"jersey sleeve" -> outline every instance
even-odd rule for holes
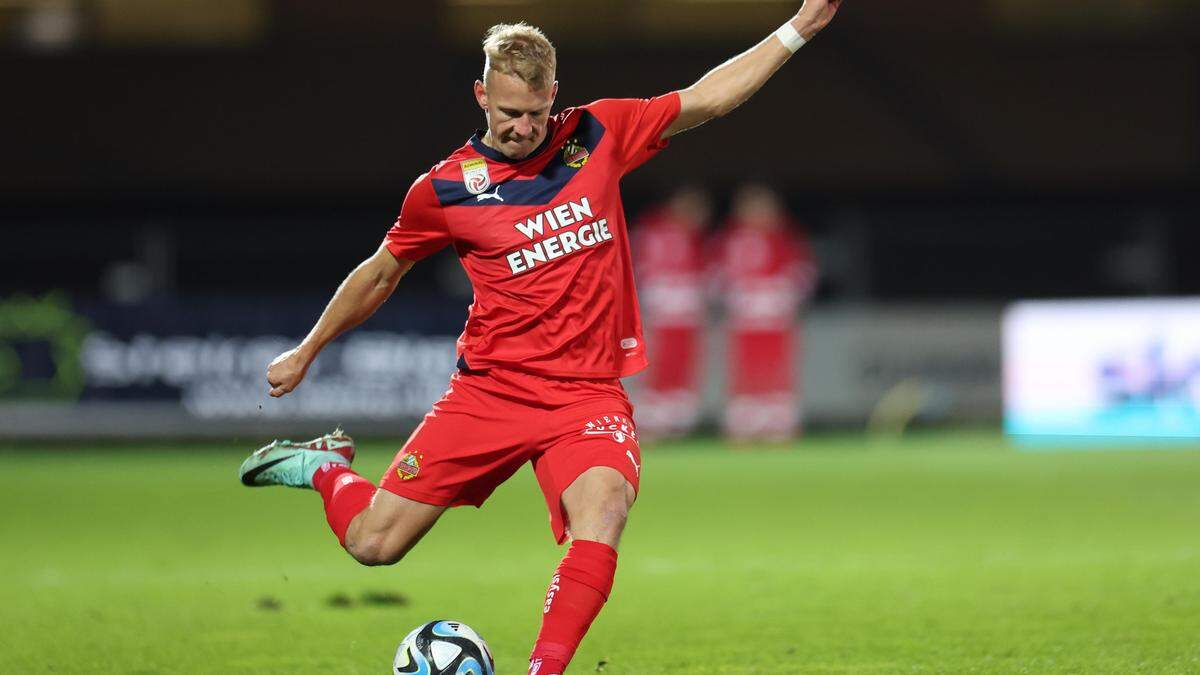
[[[660,137],[679,115],[681,102],[677,91],[649,99],[604,99],[586,106],[614,136],[617,144],[615,155],[622,168],[622,174],[627,173],[648,160],[668,145],[668,141]]]
[[[395,258],[417,261],[433,253],[450,244],[452,240],[444,215],[429,178],[429,173],[418,178],[410,188],[403,203],[400,214],[394,224],[387,233],[384,242]]]

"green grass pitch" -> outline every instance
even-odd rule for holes
[[[643,491],[626,532],[614,596],[581,648],[571,672],[615,675],[829,673],[1200,673],[1200,448],[1017,453],[994,433],[937,433],[886,442],[846,436],[812,438],[789,448],[732,451],[710,440],[646,448]],[[479,630],[494,648],[500,675],[522,674],[550,573],[560,555],[550,538],[540,494],[527,468],[499,490],[485,508],[452,510],[411,555],[395,567],[363,568],[350,561],[327,530],[318,496],[305,490],[241,488],[235,470],[253,443],[173,446],[11,448],[1,452],[0,673],[383,673],[399,640],[411,627],[434,618],[458,618]],[[360,450],[359,469],[376,479],[393,455],[394,443],[366,443]]]

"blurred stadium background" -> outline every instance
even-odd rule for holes
[[[772,189],[816,274],[795,283],[787,334],[796,440],[769,453],[717,441],[732,400],[731,320],[719,289],[702,281],[695,419],[676,441],[646,442],[648,473],[692,481],[720,495],[725,474],[740,480],[738,507],[717,518],[749,563],[711,567],[696,542],[708,502],[657,501],[640,507],[631,535],[628,610],[601,622],[582,655],[612,672],[1200,672],[1198,551],[1200,452],[1200,5],[1182,0],[964,0],[960,2],[849,0],[834,24],[739,111],[685,135],[623,182],[633,236],[682,187],[712,200],[702,250],[711,252],[747,183]],[[23,628],[0,656],[5,672],[44,672],[67,659],[91,672],[368,672],[384,665],[389,642],[441,611],[474,612],[508,668],[517,668],[537,617],[526,616],[553,559],[542,531],[484,535],[457,516],[446,532],[485,544],[500,581],[426,582],[456,553],[447,533],[391,573],[345,571],[310,501],[269,515],[281,531],[292,513],[304,543],[277,536],[267,551],[224,527],[270,500],[242,494],[232,477],[239,453],[269,439],[320,433],[336,422],[369,439],[380,467],[444,388],[471,291],[451,250],[416,266],[376,317],[326,352],[301,391],[279,402],[265,397],[265,364],[305,333],[342,277],[380,243],[411,181],[481,125],[468,88],[480,69],[479,36],[495,21],[525,19],[544,28],[559,49],[560,108],[610,96],[648,96],[683,87],[786,20],[798,3],[749,0],[330,2],[305,0],[9,0],[0,4],[0,456],[19,489],[4,493],[3,598]],[[314,656],[239,661],[254,635],[299,614],[305,627],[325,624],[323,597],[391,586],[400,578],[412,604],[372,610]],[[659,617],[653,589],[667,569],[690,580],[664,601],[688,607],[688,588],[746,582],[752,600],[713,589],[720,616],[687,609],[677,649],[648,642],[637,617]],[[535,494],[524,475],[493,510],[539,522]],[[787,628],[769,662],[745,647],[763,616]],[[154,652],[114,629],[117,623],[174,635],[174,652]],[[264,586],[237,576],[247,566],[272,567],[309,587]],[[531,602],[475,607],[470,598],[519,586]],[[720,640],[744,646],[666,663],[646,654],[710,649]],[[1021,454],[1021,448],[1115,447],[1120,453]],[[775,505],[754,503],[759,488],[784,491]],[[654,415],[645,375],[630,383]],[[757,580],[777,580],[776,607]],[[140,516],[150,493],[160,522]],[[90,562],[63,538],[93,547]]]

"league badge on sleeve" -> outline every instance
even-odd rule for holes
[[[589,157],[589,152],[585,146],[580,143],[577,139],[572,138],[565,143],[563,151],[563,160],[567,166],[577,169],[582,168],[586,163]]]
[[[397,475],[403,480],[409,480],[416,477],[419,472],[421,459],[423,459],[423,455],[419,453],[410,452],[397,464]]]
[[[487,190],[491,184],[486,160],[481,158],[477,158],[463,161],[460,164],[466,189],[472,194],[478,195]]]

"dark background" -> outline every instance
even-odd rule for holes
[[[0,104],[0,293],[65,289],[78,298],[160,296],[324,294],[377,245],[414,178],[462,143],[482,120],[469,91],[481,67],[478,39],[494,21],[524,19],[544,27],[559,49],[560,108],[610,96],[649,96],[687,86],[707,70],[759,40],[796,10],[787,3],[606,2],[442,3],[259,1],[155,3],[68,2],[69,15],[48,18],[20,2],[1,9]],[[1200,12],[1181,2],[1084,2],[847,0],[834,25],[803,50],[750,102],[726,118],[675,138],[670,149],[624,181],[630,217],[685,182],[709,186],[722,206],[739,181],[757,178],[778,187],[811,230],[824,272],[818,300],[1000,300],[1029,297],[1200,293],[1198,198]],[[415,293],[455,287],[454,261],[443,258],[418,267],[406,283]]]

